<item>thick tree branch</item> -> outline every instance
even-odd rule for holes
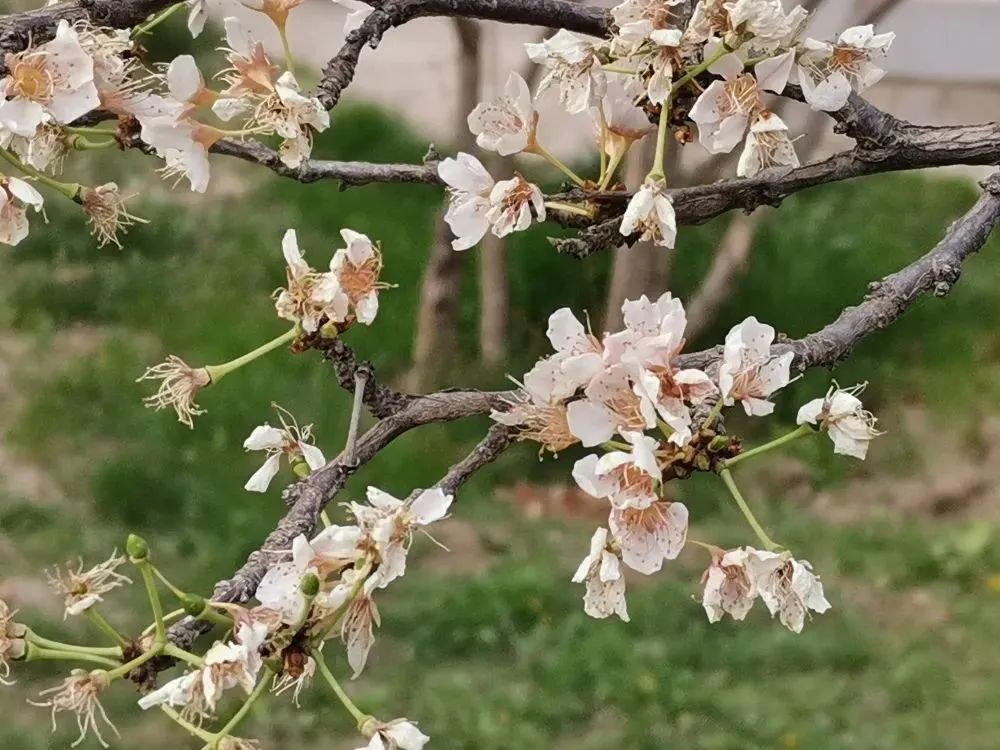
[[[476,472],[499,457],[499,455],[514,443],[515,437],[512,431],[507,426],[497,423],[492,425],[487,434],[470,454],[450,468],[448,472],[436,485],[449,494],[454,495],[463,484]]]

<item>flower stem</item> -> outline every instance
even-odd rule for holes
[[[105,634],[122,648],[128,647],[128,642],[95,608],[91,607],[86,612],[86,616]]]
[[[666,143],[666,139],[669,128],[670,113],[672,102],[672,95],[663,104],[660,111],[657,135],[656,149],[652,167],[646,177],[647,180],[652,179],[657,179],[661,180],[665,179],[664,168],[664,162]]]
[[[218,747],[218,742],[229,735],[232,731],[246,716],[255,704],[266,691],[273,673],[271,669],[266,669],[265,674],[240,708],[230,719],[217,734],[212,747]]]
[[[725,461],[725,466],[730,467],[748,459],[772,450],[806,435],[812,434],[817,431],[808,425],[800,425],[797,429],[789,433],[774,440],[751,449]]]
[[[545,159],[562,172],[571,180],[576,184],[581,187],[585,186],[585,181],[574,172],[569,167],[548,151],[536,142],[524,151],[528,153],[533,153]]]
[[[147,592],[151,608],[154,616],[155,634],[156,643],[162,644],[166,644],[166,629],[163,612],[162,604],[156,587],[156,583],[151,564],[147,560],[143,559],[135,562],[142,575]]]
[[[294,61],[291,53],[289,41],[285,25],[283,24],[278,26],[278,27],[285,63],[286,68],[294,77],[295,71]]]
[[[591,219],[593,215],[591,211],[583,208],[562,202],[552,201],[548,201],[543,204],[548,208],[563,212],[583,216]]]
[[[722,57],[730,52],[725,46],[720,46],[716,53],[701,63],[689,69],[685,74],[672,85],[671,92],[671,99],[681,88],[704,72]]]
[[[782,547],[771,540],[755,517],[736,485],[728,468],[724,468],[718,472],[724,483],[749,524],[763,546],[768,551],[773,551]]]
[[[116,658],[121,656],[121,649],[117,647],[91,647],[71,644],[67,644],[42,637],[28,629],[26,636],[27,641],[40,647],[53,650],[74,653],[83,653]]]
[[[216,383],[228,374],[279,347],[293,340],[298,334],[298,328],[294,327],[282,335],[239,357],[223,364],[206,366],[205,369],[209,374],[212,384]]]
[[[73,651],[65,651],[41,648],[29,642],[25,661],[45,660],[78,661],[94,663],[107,667],[117,667],[119,663],[113,660],[100,655]]]
[[[606,114],[605,115],[603,100],[598,105],[598,109],[600,124],[599,146],[600,170],[600,176],[598,182],[602,184],[606,176],[607,164],[606,142],[608,130]]]
[[[182,608],[178,608],[164,615],[163,619],[165,624],[171,622],[186,614],[185,610]],[[155,630],[155,622],[145,628],[142,632],[143,635],[147,635]]]
[[[628,152],[629,148],[626,148],[619,153],[616,153],[612,158],[605,174],[599,185],[599,190],[605,190],[612,181],[615,173],[622,160]],[[629,143],[629,147],[631,146],[631,140]]]
[[[146,23],[136,27],[131,34],[133,38],[149,33],[157,26],[166,20],[184,6],[183,2],[171,6],[158,13]]]
[[[49,187],[59,192],[69,199],[75,202],[81,189],[81,185],[77,183],[64,183],[53,179],[24,163],[16,156],[5,149],[0,148],[0,158],[6,161],[23,173],[34,178],[40,183]]]
[[[605,65],[600,68],[601,71],[629,75],[636,75],[638,71],[625,68],[618,67],[613,65]]]
[[[180,726],[194,736],[211,745],[216,741],[217,737],[216,735],[201,728],[183,719],[179,713],[173,709],[167,706],[161,705],[160,709],[168,716]]]
[[[359,728],[368,720],[373,717],[360,710],[357,706],[350,698],[333,675],[326,663],[322,652],[318,649],[314,649],[312,654],[320,673],[324,678],[336,696],[355,720]]]
[[[106,676],[109,682],[127,676],[131,671],[159,655],[162,651],[162,646],[154,645],[154,647],[131,660],[123,664],[117,665],[116,668],[108,672]]]
[[[706,429],[711,427],[720,415],[724,404],[724,399],[720,398],[712,408],[706,418],[702,426],[702,429]]]
[[[77,136],[72,139],[72,146],[74,150],[98,150],[108,148],[115,146],[117,142],[113,138],[100,141],[92,141],[82,136]]]
[[[167,641],[162,650],[162,654],[199,668],[204,666],[204,660],[201,658]]]

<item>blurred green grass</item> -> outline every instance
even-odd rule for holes
[[[381,716],[410,715],[444,748],[659,748],[677,743],[690,748],[995,748],[1000,740],[1000,712],[993,687],[1000,661],[993,644],[1000,598],[986,583],[1000,568],[995,525],[897,512],[832,524],[802,503],[782,502],[786,487],[775,477],[753,475],[754,499],[777,536],[813,561],[824,575],[835,609],[792,637],[757,612],[750,623],[709,626],[692,596],[703,561],[692,548],[682,562],[634,587],[631,624],[588,621],[569,578],[591,531],[578,521],[526,521],[501,495],[514,482],[567,482],[573,455],[540,463],[525,445],[487,469],[466,488],[455,511],[483,560],[469,570],[421,541],[416,553],[437,563],[432,571],[418,564],[383,602],[385,624],[369,671],[357,685],[359,700]],[[281,515],[280,481],[263,497],[241,490],[258,459],[241,451],[242,441],[276,401],[315,426],[319,445],[331,456],[342,442],[349,401],[317,356],[274,354],[231,377],[200,399],[208,411],[192,431],[139,405],[148,385],[133,382],[146,366],[173,352],[196,364],[225,361],[282,332],[268,294],[285,279],[279,239],[292,226],[314,265],[325,265],[346,225],[383,242],[387,279],[400,285],[387,293],[375,326],[349,332],[350,344],[392,382],[408,365],[420,279],[441,194],[432,187],[377,186],[341,191],[334,184],[299,185],[216,159],[217,191],[205,198],[145,189],[134,210],[152,222],[133,231],[123,252],[95,250],[75,211],[50,203],[49,223],[7,256],[0,288],[0,313],[9,379],[5,425],[11,472],[33,466],[54,479],[56,489],[31,497],[9,481],[0,496],[1,561],[6,575],[24,576],[76,553],[96,560],[132,530],[147,536],[173,578],[201,591],[241,562]],[[794,337],[816,329],[865,293],[866,284],[925,252],[975,197],[967,180],[895,176],[830,187],[797,196],[768,216],[756,240],[753,266],[699,345],[718,342],[729,326],[752,313]],[[834,492],[861,476],[888,483],[919,471],[937,448],[926,434],[910,434],[894,419],[916,409],[974,455],[981,425],[999,395],[996,239],[945,301],[924,299],[897,325],[865,342],[836,375],[843,383],[872,380],[867,401],[890,429],[864,467],[835,458],[823,440],[798,445],[793,455],[808,462],[810,489]],[[518,375],[545,349],[545,319],[558,306],[601,311],[611,262],[608,254],[581,263],[550,251],[544,226],[516,236],[509,243],[514,351],[508,369]],[[401,495],[432,482],[483,433],[485,419],[406,434],[360,473],[341,499],[355,496],[369,482]],[[418,161],[427,143],[375,108],[339,107],[332,128],[317,142],[317,157]],[[353,747],[350,726],[317,692],[306,701],[316,712],[271,707],[255,715],[252,729],[271,747]],[[736,544],[747,537],[710,478],[700,476],[677,489],[692,510],[695,537]],[[683,297],[697,285],[727,218],[680,233],[672,288]],[[502,388],[505,376],[475,364],[475,251],[463,255],[469,271],[461,305],[464,360],[454,385]],[[757,440],[791,422],[799,403],[825,390],[830,373],[813,372],[787,390],[772,421],[731,424]],[[40,712],[0,723],[0,746],[11,750],[66,745],[73,737],[63,731],[50,741]],[[129,742],[156,749],[180,746],[155,717],[136,717],[123,694],[112,707]],[[40,683],[31,677],[0,695],[6,713]],[[152,164],[133,154],[106,169],[146,171]],[[52,609],[25,603],[27,613],[51,619]]]

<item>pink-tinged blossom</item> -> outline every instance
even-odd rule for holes
[[[491,419],[514,429],[519,440],[531,440],[540,444],[540,450],[548,450],[555,455],[580,441],[569,429],[566,401],[579,387],[563,373],[560,361],[550,358],[541,360],[524,376],[523,382],[513,398],[508,403],[510,407],[505,410],[493,410],[490,415]]]
[[[804,98],[814,110],[836,111],[846,104],[852,90],[861,92],[881,80],[886,72],[872,62],[873,57],[886,55],[895,37],[894,33],[875,34],[873,25],[850,27],[842,33],[836,42],[830,43],[808,38],[803,42],[804,52],[798,56],[798,76]]]
[[[635,571],[649,575],[660,570],[664,560],[675,560],[685,545],[688,527],[688,510],[684,504],[677,502],[656,501],[643,508],[629,507],[613,507],[609,519],[609,526],[612,534],[619,544],[623,562]]]
[[[755,317],[751,316],[730,330],[726,337],[722,361],[719,371],[719,389],[726,405],[730,405],[739,400],[749,416],[764,416],[773,412],[774,404],[768,400],[769,396],[790,382],[790,367],[794,354],[790,351],[777,356],[771,355],[771,346],[775,337],[774,327],[759,322]]]
[[[591,539],[590,551],[580,564],[572,579],[576,583],[584,583],[586,587],[583,599],[585,613],[594,618],[605,618],[616,614],[622,621],[629,621],[625,596],[626,588],[619,555],[609,549],[608,531],[604,528],[598,528]]]
[[[824,398],[812,400],[801,407],[797,416],[797,423],[818,425],[826,430],[834,444],[834,452],[865,460],[870,442],[883,433],[876,428],[877,418],[864,408],[857,396],[864,388],[863,384],[847,390],[832,387]]]
[[[338,249],[331,259],[330,272],[337,284],[338,294],[346,297],[357,321],[368,326],[375,320],[379,307],[378,292],[391,286],[380,280],[383,263],[381,250],[364,234],[345,228],[340,232],[346,248]]]
[[[596,53],[595,43],[564,29],[560,29],[554,36],[539,43],[529,43],[525,45],[528,56],[532,61],[545,67],[547,71],[538,86],[538,94],[554,83],[558,83],[561,101],[569,113],[577,114],[596,104],[604,95],[607,84],[606,77]]]
[[[676,236],[676,216],[670,196],[666,194],[664,181],[648,178],[628,202],[619,230],[621,235],[628,237],[639,232],[641,241],[649,241],[660,247],[673,248]]]
[[[518,73],[511,73],[505,86],[504,94],[491,101],[479,103],[467,117],[470,130],[476,137],[477,144],[484,149],[494,151],[503,156],[519,153],[533,144],[538,116],[534,109],[528,85]]]
[[[297,232],[293,229],[288,229],[283,237],[282,250],[287,266],[287,286],[275,291],[275,307],[278,317],[297,323],[308,333],[317,332],[325,319],[337,323],[344,322],[349,312],[350,301],[334,273],[320,273],[307,264],[297,242]]]

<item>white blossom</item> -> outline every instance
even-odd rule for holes
[[[537,64],[544,65],[547,70],[538,87],[538,94],[555,82],[559,83],[560,99],[569,113],[574,114],[582,112],[602,99],[607,85],[606,76],[595,53],[596,44],[564,29],[560,29],[554,36],[540,43],[527,43],[525,47],[529,58]]]
[[[604,528],[597,528],[591,540],[590,551],[580,564],[572,579],[576,583],[585,583],[584,610],[590,616],[596,618],[606,618],[615,614],[624,621],[629,621],[625,596],[625,581],[621,569],[621,561],[618,555],[608,549],[608,531]]]
[[[641,232],[640,240],[653,242],[657,246],[673,248],[676,236],[676,217],[671,198],[666,194],[664,181],[651,178],[647,178],[628,203],[619,230],[623,236],[628,237]]]
[[[798,57],[798,75],[804,98],[814,110],[836,111],[846,104],[852,89],[860,92],[880,81],[886,72],[872,62],[873,56],[886,54],[895,37],[894,33],[875,34],[873,25],[851,27],[844,31],[834,43],[823,42],[808,38],[803,42],[804,52]]]
[[[610,160],[619,161],[634,143],[656,130],[656,126],[651,123],[645,111],[635,104],[635,97],[629,93],[627,89],[620,84],[610,83],[607,92],[600,105],[600,111],[596,108],[591,110],[595,126],[599,134],[601,125],[600,112],[602,112],[607,129],[604,138],[603,147]]]
[[[538,117],[531,100],[531,95],[527,84],[521,76],[512,72],[507,80],[503,94],[492,101],[479,103],[467,117],[470,130],[476,137],[477,144],[484,149],[494,151],[504,156],[518,153],[533,145]]]
[[[640,432],[656,425],[656,413],[655,406],[641,389],[636,387],[630,376],[632,368],[626,365],[614,364],[602,370],[594,376],[584,390],[585,398],[571,402],[567,408],[567,420],[571,432],[579,438],[585,447],[596,446],[610,439],[617,432],[635,431]]]
[[[32,137],[47,116],[61,124],[68,124],[100,105],[98,92],[94,82],[94,62],[80,44],[76,30],[65,19],[58,22],[54,39],[46,43],[20,52],[7,55],[6,62],[8,75],[0,80],[0,127],[24,137]]]
[[[788,128],[778,115],[764,110],[751,125],[737,168],[737,175],[741,177],[754,177],[764,170],[774,167],[798,167],[800,163],[792,142],[788,135]]]
[[[287,266],[287,286],[275,291],[275,309],[280,318],[297,323],[308,333],[315,333],[325,319],[335,323],[344,322],[349,312],[350,300],[343,290],[337,277],[332,273],[320,273],[307,264],[297,242],[297,232],[289,228],[283,236],[282,249]]]
[[[597,339],[575,316],[570,308],[561,308],[550,315],[546,334],[555,352],[552,359],[558,363],[567,380],[567,388],[573,392],[578,387],[587,385],[603,369],[603,347]]]
[[[358,322],[368,326],[375,320],[379,307],[378,292],[391,286],[379,280],[383,264],[381,250],[366,235],[344,227],[340,233],[346,247],[335,251],[330,263],[330,274],[336,282],[338,294],[345,296]]]
[[[192,37],[196,37],[200,35],[204,28],[207,18],[207,0],[186,0],[186,4],[189,10],[187,21],[187,25]]]
[[[540,221],[544,221],[546,216],[544,196],[539,188],[526,180],[518,173],[513,178],[496,182],[490,193],[490,207],[485,216],[492,226],[492,233],[498,237],[504,237],[515,231],[523,231],[530,226],[533,215]]]
[[[102,596],[132,581],[116,571],[127,559],[114,552],[108,560],[84,571],[83,560],[79,560],[76,570],[67,565],[64,573],[57,567],[47,574],[49,583],[56,592],[64,597],[64,617],[79,615],[104,600]]]
[[[446,158],[439,163],[437,171],[441,179],[448,185],[449,205],[444,218],[455,237],[452,243],[453,250],[465,250],[477,244],[482,238],[490,227],[489,213],[491,206],[490,195],[496,182],[477,158],[461,151],[453,158]]]
[[[797,424],[802,425],[808,423],[825,428],[834,444],[834,452],[865,460],[870,441],[884,433],[876,429],[877,418],[864,408],[857,396],[864,388],[864,384],[845,390],[835,386],[830,389],[824,398],[812,400],[801,407],[797,416]]]
[[[775,337],[774,327],[761,323],[752,315],[731,329],[726,336],[722,361],[719,371],[719,389],[726,405],[731,405],[737,400],[741,402],[747,414],[753,416],[764,416],[773,412],[774,404],[767,400],[769,396],[790,382],[790,367],[794,354],[790,351],[778,356],[772,356],[770,349]]]
[[[647,42],[662,45],[676,46],[676,39],[680,32],[676,25],[681,19],[679,12],[674,10],[683,0],[626,0],[610,10],[617,30],[611,41],[611,48],[616,57],[627,57],[635,53]]]
[[[807,561],[798,561],[787,554],[750,550],[748,564],[760,597],[772,615],[777,615],[781,623],[794,633],[800,633],[810,610],[821,614],[832,607],[824,595],[822,584]]]
[[[391,582],[405,574],[406,560],[414,530],[444,518],[454,497],[437,488],[425,490],[411,500],[403,501],[374,487],[368,487],[367,494],[369,501],[383,512],[375,523],[371,535],[379,554],[380,561],[375,576],[377,587],[384,588]]]
[[[29,230],[27,211],[29,207],[34,208],[36,214],[42,210],[44,200],[41,194],[30,184],[18,178],[0,175],[0,244],[15,246],[28,236]]]
[[[738,548],[713,555],[712,563],[703,576],[702,581],[704,588],[702,596],[702,604],[710,622],[718,622],[725,614],[729,614],[734,620],[742,621],[751,609],[758,593],[752,570],[748,566],[752,554],[757,551],[750,548]]]
[[[431,738],[419,731],[416,725],[405,718],[401,718],[385,723],[372,720],[367,723],[361,729],[366,736],[370,735],[370,741],[366,746],[356,750],[421,750]]]
[[[326,465],[326,461],[322,451],[310,442],[312,438],[312,425],[299,426],[290,413],[279,408],[280,428],[273,427],[266,423],[255,427],[242,446],[247,451],[264,451],[267,457],[263,464],[246,483],[245,488],[249,491],[266,492],[272,479],[277,474],[282,456],[293,466],[300,461],[304,461],[312,472]]]
[[[540,360],[524,377],[515,397],[510,402],[507,410],[493,410],[489,416],[492,420],[516,429],[518,439],[538,442],[542,449],[557,454],[580,441],[569,428],[565,399],[573,394],[578,386],[564,374],[560,360],[550,358]]]
[[[607,498],[615,508],[630,508],[640,510],[648,508],[658,500],[658,487],[662,475],[656,455],[659,445],[656,439],[638,432],[624,431],[623,436],[631,447],[629,451],[619,450],[610,451],[599,457],[593,453],[577,461],[573,469],[573,477],[582,490],[597,498]]]
[[[258,119],[261,124],[284,140],[278,149],[281,160],[287,167],[296,168],[311,155],[313,132],[322,132],[328,128],[330,123],[329,114],[317,98],[302,95],[297,81],[291,72],[284,72],[274,84],[274,95],[266,100],[259,109]]]
[[[368,16],[373,12],[374,8],[370,5],[359,0],[332,0],[338,5],[344,8],[347,12],[343,27],[343,33],[346,35],[359,28]]]
[[[619,542],[623,562],[637,572],[649,575],[660,570],[664,560],[675,560],[686,543],[688,524],[688,509],[684,504],[677,502],[656,501],[643,508],[629,507],[613,507],[609,520],[609,526],[614,538]]]

